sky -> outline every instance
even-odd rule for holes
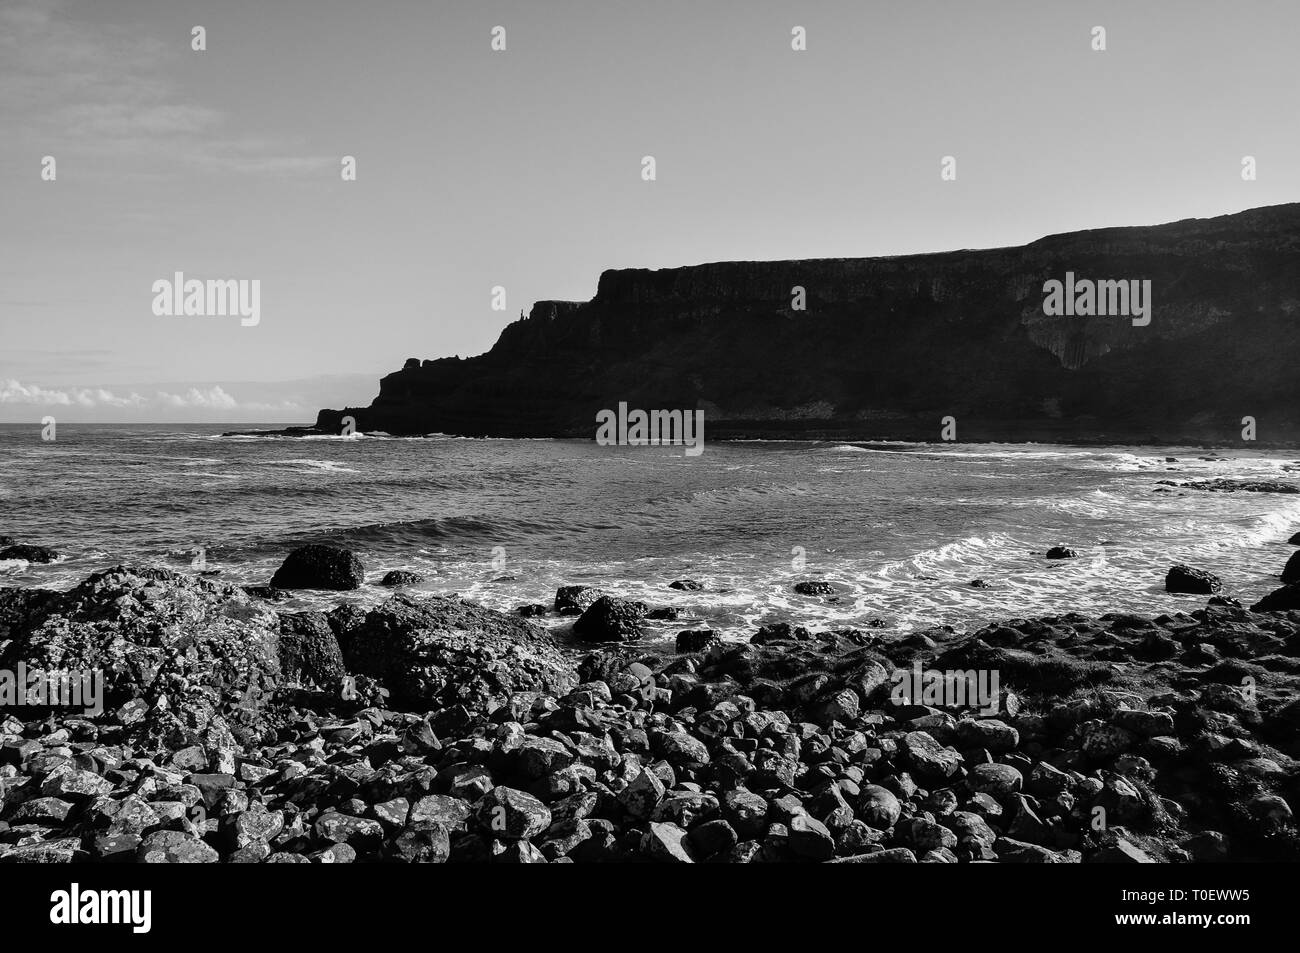
[[[1292,0],[1003,0],[975,3],[946,0],[654,0],[370,0],[0,0],[0,422],[195,421],[311,423],[318,408],[370,403],[381,377],[408,359],[482,353],[535,299],[590,299],[603,269],[678,266],[711,261],[873,256],[1021,244],[1057,232],[1216,215],[1300,199],[1300,5]],[[259,281],[261,307],[255,326],[230,315],[156,315],[154,283],[180,272],[188,278]],[[1257,180],[1242,181],[1241,158],[1256,157]],[[940,178],[942,157],[956,157],[956,180]],[[342,179],[343,156],[356,157],[356,180]],[[806,50],[791,49],[794,27],[805,28]],[[193,27],[204,27],[206,50],[193,50]],[[1105,27],[1106,50],[1094,50],[1093,27]],[[505,27],[505,50],[491,49],[496,26]],[[646,155],[655,157],[655,180],[641,177]],[[493,310],[493,288],[505,288],[505,310]],[[55,180],[43,178],[47,155],[55,159]]]

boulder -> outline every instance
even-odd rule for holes
[[[1290,556],[1281,574],[1281,579],[1284,584],[1289,584],[1300,581],[1300,550]],[[1,559],[4,553],[0,553]]]
[[[0,643],[0,669],[15,670],[20,661],[29,669],[89,671],[103,673],[103,706],[113,710],[133,699],[155,700],[169,694],[173,710],[208,706],[212,695],[197,690],[202,687],[238,693],[249,708],[261,703],[281,681],[278,618],[238,588],[160,568],[118,567],[92,575],[70,590],[26,604],[21,624],[11,627],[9,641]],[[0,600],[0,625],[4,625],[4,606],[9,600]]]
[[[270,581],[272,587],[294,589],[355,590],[363,584],[365,571],[363,564],[351,551],[338,546],[314,544],[297,548],[288,556]]]
[[[503,786],[497,786],[480,800],[476,813],[477,821],[483,830],[495,838],[517,840],[535,837],[550,827],[552,820],[551,812],[541,801],[526,792]]]
[[[835,589],[832,584],[822,581],[804,581],[795,584],[793,588],[796,593],[807,596],[824,595],[834,594]]]
[[[418,585],[424,582],[424,576],[415,572],[403,570],[391,570],[385,574],[380,583],[383,587],[394,587]]]
[[[335,681],[345,674],[344,662],[338,641],[326,615],[320,611],[280,615],[279,659],[282,674],[287,678],[323,686]]]
[[[34,545],[10,545],[0,549],[0,560],[24,560],[34,563],[50,563],[59,558],[60,554],[51,548]]]
[[[677,633],[675,647],[677,653],[683,654],[700,653],[721,642],[720,636],[712,630],[704,629],[702,630],[687,630]]]
[[[601,596],[600,590],[593,587],[580,585],[558,587],[555,597],[554,606],[555,611],[562,615],[579,615]]]
[[[639,638],[643,632],[643,622],[649,609],[645,603],[601,596],[586,609],[574,625],[573,632],[575,636],[586,641],[601,642],[630,641]]]
[[[471,711],[493,711],[516,692],[545,690],[563,696],[577,683],[570,664],[544,630],[522,619],[445,596],[418,600],[397,594],[364,615],[363,621],[349,629],[343,648],[347,668],[355,674],[374,677],[388,689],[395,703],[414,706],[408,710],[424,711],[462,705]]]
[[[1177,563],[1168,570],[1165,581],[1166,592],[1208,595],[1218,592],[1222,588],[1220,578],[1209,572]]]
[[[1251,612],[1265,612],[1286,611],[1300,609],[1300,583],[1291,583],[1275,590],[1265,596],[1258,602],[1251,606]]]
[[[1074,549],[1061,545],[1057,545],[1048,549],[1045,555],[1046,558],[1054,560],[1072,558],[1076,558],[1078,554]]]

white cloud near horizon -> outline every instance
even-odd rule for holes
[[[295,411],[305,409],[293,401],[284,401],[278,404],[259,402],[242,403],[219,385],[204,388],[192,387],[181,393],[156,391],[150,396],[145,396],[134,390],[126,394],[120,394],[102,387],[47,388],[37,384],[26,384],[14,379],[2,379],[0,383],[0,404],[13,404],[54,407],[99,408],[135,408],[146,409],[150,407],[181,409],[268,411],[273,410]]]

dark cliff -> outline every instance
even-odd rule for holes
[[[354,415],[359,430],[405,434],[438,432],[475,436],[591,436],[601,408],[703,408],[708,438],[735,436],[938,439],[942,416],[956,417],[958,440],[1240,440],[1243,416],[1256,417],[1260,442],[1300,439],[1300,378],[1291,364],[1300,353],[1300,203],[1156,226],[1113,228],[1056,235],[1019,247],[882,258],[720,263],[661,270],[608,270],[591,302],[538,302],[528,317],[508,326],[490,352],[473,358],[414,361],[384,378],[371,407],[321,411],[316,426],[337,432],[343,415]],[[1152,320],[1142,328],[1125,317],[1045,316],[1043,282],[1064,279],[1068,270],[1080,278],[1151,281]],[[807,310],[791,310],[792,287],[806,288]]]

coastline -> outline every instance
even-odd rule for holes
[[[673,654],[648,653],[634,642],[564,643],[526,619],[445,597],[397,594],[375,608],[285,613],[239,587],[167,570],[118,568],[93,575],[68,593],[0,588],[0,668],[95,668],[107,678],[102,715],[3,708],[4,802],[0,860],[196,862],[505,861],[1169,862],[1300,858],[1294,817],[1300,713],[1300,604],[1286,588],[1285,611],[1253,611],[1214,595],[1205,608],[1148,618],[1116,614],[1011,619],[962,635],[945,626],[902,635],[869,629],[811,633],[793,620],[726,644],[708,632],[684,631]],[[631,631],[625,604],[561,590],[556,596],[604,640]],[[983,674],[982,696],[950,697],[951,679],[920,688],[923,672]],[[910,672],[918,676],[909,700],[895,691]]]
[[[706,440],[724,443],[757,442],[802,442],[841,443],[875,449],[892,443],[903,447],[920,444],[948,448],[970,445],[1050,445],[1085,448],[1102,447],[1173,447],[1209,451],[1248,450],[1300,451],[1300,438],[1277,440],[1235,440],[1222,431],[1213,436],[1204,433],[1161,436],[1147,431],[1081,431],[1065,428],[1024,427],[1015,424],[963,427],[960,440],[941,441],[937,421],[894,428],[817,428],[801,429],[759,428],[752,430],[720,425],[717,431],[706,428]],[[589,430],[517,431],[506,429],[490,432],[438,433],[389,431],[379,429],[355,431],[361,437],[386,436],[406,438],[426,438],[568,440],[594,440],[595,424]],[[340,430],[313,425],[295,425],[281,428],[226,430],[220,437],[274,437],[295,438],[344,437]]]

